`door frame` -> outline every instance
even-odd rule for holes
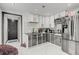
[[[11,15],[20,16],[21,18],[21,42],[22,44],[23,40],[22,32],[23,34],[22,29],[22,15],[11,13],[2,11],[2,44],[4,44],[4,15],[7,14]]]

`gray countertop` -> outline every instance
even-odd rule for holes
[[[35,34],[55,34],[53,33],[38,33],[34,32],[36,33],[25,33],[26,35]]]

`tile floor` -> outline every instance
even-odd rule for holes
[[[14,46],[17,48],[18,48],[19,54],[20,55],[69,55],[67,54],[60,49],[62,48],[54,44],[49,43],[49,42],[37,45],[38,46],[34,46],[29,48],[20,47],[20,44],[15,42],[11,43],[7,43]]]

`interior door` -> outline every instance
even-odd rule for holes
[[[18,34],[17,36],[18,32],[18,20],[13,20],[13,21],[10,19],[8,19],[8,40],[11,40],[18,39]]]

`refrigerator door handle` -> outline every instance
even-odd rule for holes
[[[75,36],[74,35],[74,22],[72,18],[71,23],[71,37]]]

